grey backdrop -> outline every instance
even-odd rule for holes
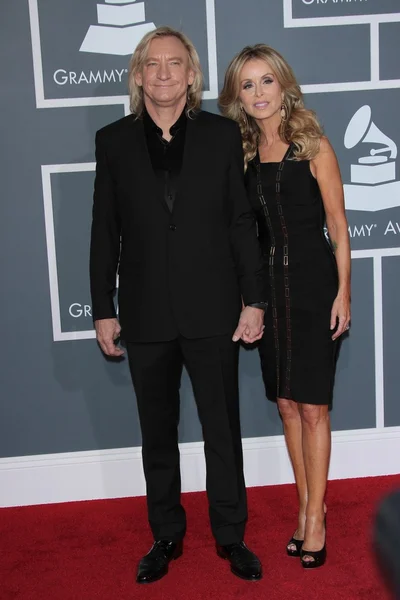
[[[141,444],[136,407],[126,362],[106,361],[92,338],[87,267],[93,179],[94,135],[98,128],[125,115],[127,55],[78,51],[90,25],[97,25],[96,0],[3,0],[0,4],[1,132],[1,190],[0,248],[2,281],[1,307],[0,452],[1,457],[136,446]],[[206,77],[205,110],[217,111],[214,79],[217,72],[220,88],[229,59],[245,45],[264,41],[281,51],[293,67],[305,91],[307,105],[316,110],[337,153],[342,170],[353,251],[353,317],[350,337],[343,342],[338,369],[332,418],[335,431],[400,425],[400,407],[397,390],[397,342],[399,338],[400,264],[400,195],[396,155],[387,159],[392,165],[392,182],[379,180],[374,186],[353,184],[350,167],[372,148],[400,144],[400,68],[399,57],[400,0],[228,0],[146,0],[146,21],[180,27],[193,39],[200,53]],[[281,434],[281,427],[275,407],[264,399],[257,352],[242,351],[240,368],[243,437]],[[391,140],[384,142],[379,134],[370,143],[362,142],[364,124],[358,126],[359,143],[349,150],[344,147],[344,132],[353,115],[364,105],[370,105],[373,123]],[[187,442],[202,439],[190,385],[185,375],[182,387],[181,440]],[[212,59],[215,26],[217,63]],[[355,24],[342,24],[341,17],[352,17]],[[372,204],[365,208],[364,195],[372,196]],[[376,24],[361,23],[365,14]],[[382,291],[383,319],[378,309]],[[382,208],[379,204],[388,199],[390,208]],[[53,325],[59,311],[59,330]]]

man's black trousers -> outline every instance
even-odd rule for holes
[[[178,428],[180,407],[179,392],[183,364],[187,368],[192,384],[203,432],[207,475],[206,485],[209,503],[209,513],[212,530],[217,542],[223,545],[239,542],[243,539],[247,515],[246,492],[244,480],[239,410],[238,385],[238,346],[229,335],[200,339],[187,339],[180,337],[172,341],[152,343],[127,343],[129,363],[134,387],[137,398],[142,437],[142,455],[147,488],[147,498],[149,522],[155,539],[177,541],[183,538],[186,530],[186,517],[181,501],[181,485],[178,440]]]

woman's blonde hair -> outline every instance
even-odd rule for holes
[[[182,43],[188,52],[190,69],[194,71],[194,81],[188,88],[186,111],[187,116],[191,116],[192,112],[199,110],[201,103],[203,83],[203,77],[198,54],[193,44],[185,34],[166,26],[162,26],[146,34],[138,44],[130,60],[128,76],[128,83],[130,99],[130,108],[132,113],[138,118],[142,115],[144,104],[144,99],[143,88],[136,83],[135,78],[137,74],[142,71],[148,52],[151,42],[155,39],[165,37],[175,37]]]
[[[282,141],[294,144],[294,157],[298,160],[306,159],[311,160],[318,154],[322,130],[314,112],[305,108],[302,93],[291,68],[284,58],[274,49],[264,44],[258,44],[253,46],[247,46],[237,55],[233,58],[226,72],[223,88],[219,97],[219,104],[222,114],[238,122],[241,130],[246,167],[256,154],[260,139],[260,130],[255,119],[243,111],[240,101],[240,74],[243,67],[249,60],[258,59],[265,61],[272,69],[281,87],[283,98],[282,103],[286,116],[281,121],[279,132]]]

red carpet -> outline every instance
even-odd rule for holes
[[[137,586],[134,581],[137,560],[148,550],[152,540],[146,522],[145,499],[139,498],[4,509],[0,510],[0,600],[7,600],[220,600],[359,600],[386,600],[390,598],[376,569],[370,547],[371,522],[377,501],[389,490],[400,485],[400,476],[329,482],[328,494],[328,562],[323,568],[313,571],[303,571],[297,559],[286,557],[283,547],[295,528],[295,491],[293,485],[249,489],[250,518],[246,538],[248,545],[258,553],[264,565],[264,579],[255,583],[243,582],[230,574],[228,564],[216,557],[208,524],[205,494],[188,494],[183,498],[188,517],[188,528],[183,557],[172,563],[167,578],[148,586]]]

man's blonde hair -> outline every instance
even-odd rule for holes
[[[137,74],[142,72],[143,66],[147,57],[149,48],[151,43],[154,39],[165,37],[175,37],[183,44],[188,53],[189,61],[189,67],[194,71],[194,82],[188,87],[186,113],[190,117],[191,113],[200,109],[203,85],[203,77],[198,54],[193,44],[185,34],[166,26],[162,26],[146,34],[138,44],[131,58],[129,67],[128,80],[131,112],[138,118],[142,115],[144,104],[144,97],[143,88],[137,84],[135,78]]]

